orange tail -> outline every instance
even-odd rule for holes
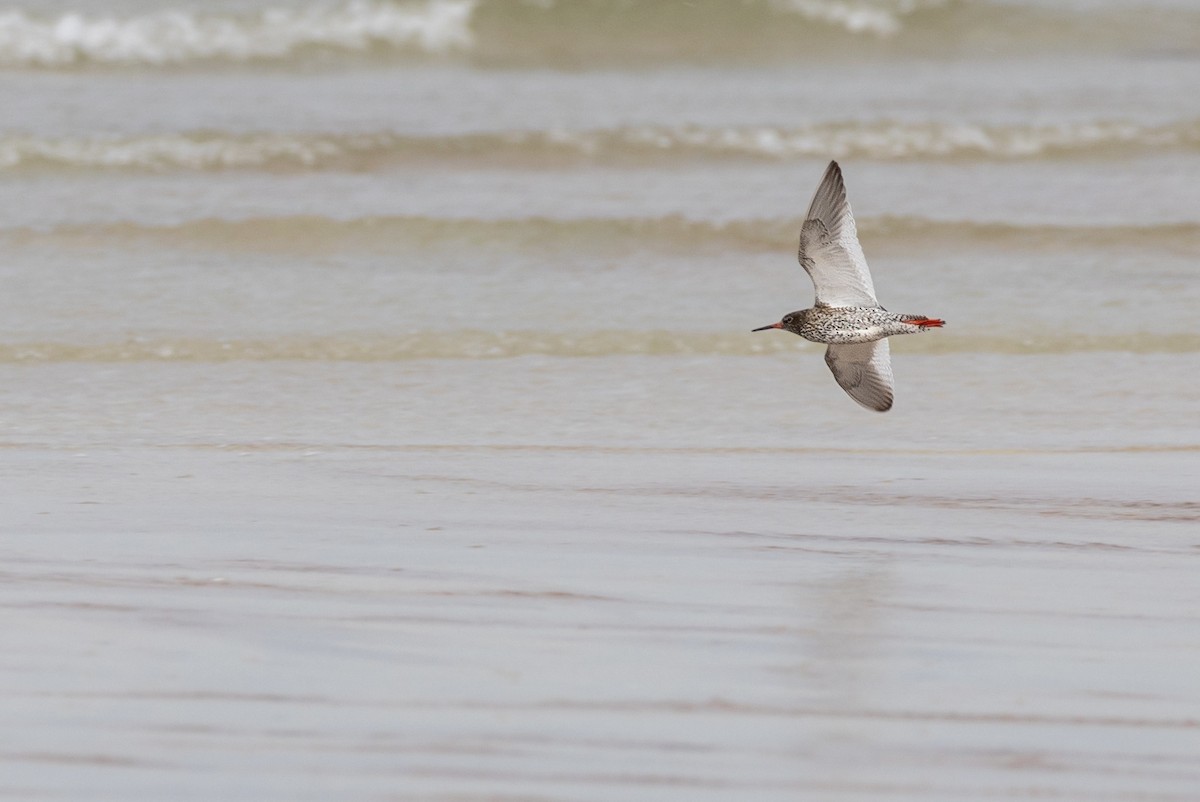
[[[929,318],[915,318],[905,321],[905,322],[919,327],[923,329],[930,328],[940,328],[944,326],[944,320]]]

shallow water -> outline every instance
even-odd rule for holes
[[[58,1],[0,13],[0,389],[2,608],[0,798],[513,800],[946,799],[1194,800],[1200,792],[1196,559],[1200,561],[1200,281],[1199,15],[1188,3],[872,2],[619,3],[611,0],[161,4]],[[945,317],[946,329],[893,341],[898,402],[886,416],[860,410],[831,380],[818,347],[776,332],[748,333],[812,299],[793,252],[803,209],[829,157],[841,160],[881,301],[892,310]]]

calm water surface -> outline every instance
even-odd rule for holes
[[[58,0],[0,10],[0,562],[4,642],[0,664],[0,799],[489,800],[1193,800],[1200,797],[1200,280],[1200,13],[1189,3],[832,0],[658,3],[609,0],[370,2]],[[947,318],[945,330],[894,341],[897,407],[885,416],[862,411],[832,382],[816,345],[751,329],[811,303],[811,286],[793,257],[801,216],[828,158],[841,160],[881,301],[891,309]]]

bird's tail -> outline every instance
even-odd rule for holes
[[[940,328],[944,326],[945,321],[941,319],[930,318],[921,316],[905,316],[905,323],[917,326],[923,330],[930,328]]]

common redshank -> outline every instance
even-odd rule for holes
[[[752,330],[784,329],[816,343],[829,344],[824,358],[838,384],[861,406],[884,413],[893,406],[893,376],[887,337],[943,327],[945,321],[920,315],[890,313],[878,304],[865,256],[859,242],[840,167],[836,161],[831,161],[810,205],[800,235],[799,260],[816,287],[815,307],[786,314],[780,322]]]

